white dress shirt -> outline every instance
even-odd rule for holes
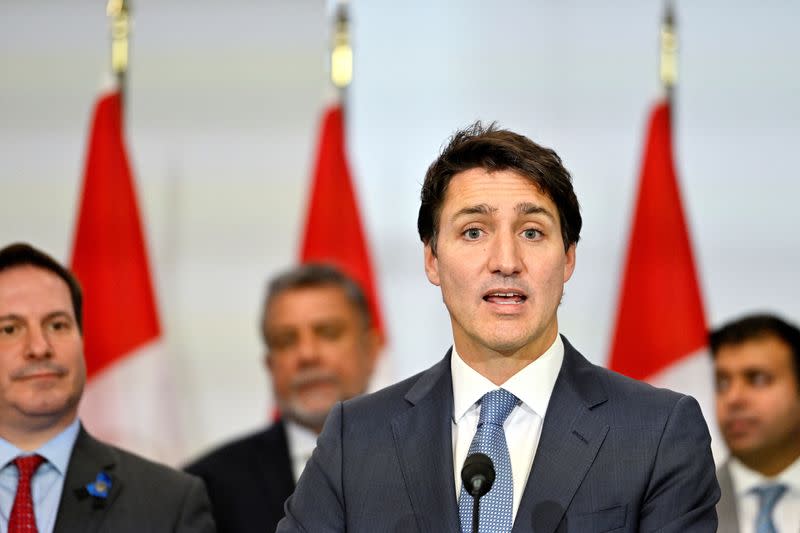
[[[74,445],[80,429],[77,417],[67,428],[32,453],[22,451],[0,437],[0,500],[0,531],[7,531],[10,516],[16,492],[19,476],[17,468],[11,462],[19,455],[30,455],[34,453],[42,456],[45,460],[31,477],[31,489],[35,520],[39,533],[51,533],[54,527],[65,479],[66,472]]]
[[[557,336],[555,342],[541,356],[518,372],[499,387],[465,363],[454,347],[451,359],[451,371],[453,384],[454,408],[452,424],[454,478],[456,496],[458,500],[462,484],[460,472],[477,429],[481,407],[477,402],[488,392],[502,388],[514,394],[522,403],[513,409],[503,425],[509,450],[513,481],[513,519],[516,515],[538,446],[544,418],[557,377],[563,361],[564,349],[561,337]]]
[[[284,419],[284,425],[286,429],[288,446],[295,483],[298,481],[301,474],[312,454],[315,448],[318,435],[307,428],[292,421]]]
[[[787,489],[777,502],[773,510],[773,521],[779,533],[800,533],[800,457],[778,475],[772,478],[765,477],[760,473],[752,470],[732,456],[729,462],[733,487],[735,492],[740,533],[755,533],[755,525],[759,508],[759,497],[751,490],[759,486],[780,483],[786,485]]]

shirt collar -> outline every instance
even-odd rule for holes
[[[750,492],[755,488],[763,485],[780,483],[786,485],[789,490],[796,493],[800,493],[800,458],[797,459],[790,465],[776,476],[772,477],[767,477],[760,473],[751,469],[745,465],[735,457],[731,457],[730,462],[730,472],[735,491],[738,496],[742,496]]]
[[[562,338],[558,334],[552,345],[540,356],[503,383],[502,388],[514,394],[522,403],[541,417],[544,418],[555,383],[563,361],[564,347]],[[453,418],[456,423],[487,393],[499,387],[468,365],[453,346],[451,360],[451,369],[454,404]]]
[[[61,432],[32,453],[40,455],[57,470],[62,476],[65,475],[71,454],[80,429],[80,425],[79,421],[76,417],[74,421]],[[15,459],[18,455],[32,455],[23,451],[4,439],[0,438],[0,466],[4,466]]]
[[[286,430],[289,452],[292,459],[300,459],[307,460],[312,454],[316,445],[318,435],[307,428],[287,419],[284,419],[284,425]]]

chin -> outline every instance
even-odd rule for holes
[[[334,400],[321,404],[317,401],[312,405],[298,401],[291,401],[286,404],[279,406],[280,410],[285,418],[293,420],[302,425],[309,427],[321,427],[326,419],[328,414],[338,400]]]

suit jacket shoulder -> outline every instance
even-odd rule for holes
[[[89,532],[194,532],[213,533],[215,529],[206,492],[202,482],[195,477],[98,441],[81,428],[68,465],[65,482],[54,530],[58,533]],[[99,473],[105,473],[111,481],[107,491],[92,495],[86,487],[96,482]]]
[[[239,533],[274,531],[278,522],[283,516],[283,504],[294,489],[294,481],[284,423],[280,421],[268,428],[242,437],[218,447],[185,467],[186,471],[203,479],[208,491],[217,528],[220,533],[234,532]]]

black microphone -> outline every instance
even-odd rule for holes
[[[495,479],[495,470],[491,458],[482,453],[475,453],[468,456],[465,461],[461,473],[462,481],[467,492],[473,497],[474,501],[472,517],[472,533],[478,533],[479,515],[479,499],[488,492],[491,488]]]

